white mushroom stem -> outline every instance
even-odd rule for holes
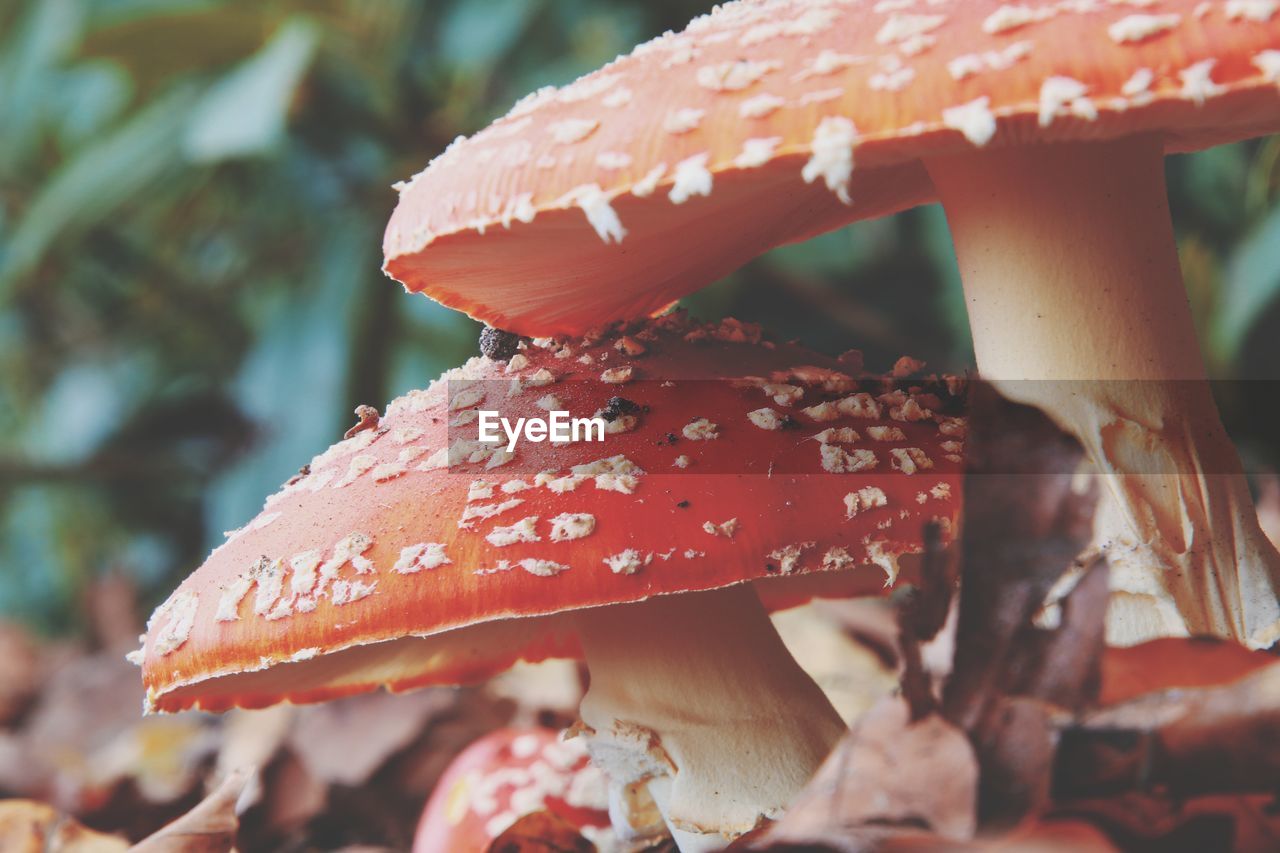
[[[1099,543],[1107,549],[1118,587],[1109,616],[1109,639],[1132,643],[1155,635],[1217,634],[1260,647],[1272,645],[1280,632],[1280,555],[1261,533],[1240,464],[1211,397],[1180,272],[1164,184],[1162,141],[1155,137],[1130,137],[1119,141],[993,150],[930,161],[927,165],[944,206],[956,245],[979,371],[1010,397],[1040,406],[1082,441],[1098,469],[1107,477],[1109,508],[1099,515]]]
[[[846,728],[823,693],[788,653],[750,585],[741,585],[721,590],[656,597],[642,603],[586,610],[576,620],[592,678],[580,707],[592,760],[605,771],[615,789],[645,782],[682,851],[718,849],[766,819],[778,818],[817,769]]]

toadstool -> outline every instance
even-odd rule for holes
[[[395,400],[372,428],[360,430],[315,458],[157,608],[140,652],[149,711],[211,710],[318,701],[383,686],[392,690],[481,680],[522,659],[584,655],[592,675],[581,709],[581,736],[612,784],[619,824],[654,800],[679,838],[721,842],[778,815],[824,757],[844,726],[822,693],[786,652],[756,593],[779,608],[819,595],[873,594],[912,575],[926,521],[953,530],[965,426],[947,382],[862,378],[854,358],[830,359],[798,346],[762,340],[759,328],[732,321],[700,326],[678,313],[574,339],[521,342],[506,362],[477,357],[424,390]],[[510,418],[546,415],[548,407],[576,416],[599,414],[609,428],[602,442],[497,444],[480,441],[477,423],[488,406]]]
[[[434,789],[417,828],[413,850],[418,853],[483,851],[519,818],[538,811],[547,810],[603,850],[614,846],[610,830],[607,787],[600,770],[589,763],[580,739],[561,740],[559,733],[548,728],[502,728],[473,742],[452,761]]]
[[[778,0],[728,3],[563,88],[539,90],[471,139],[458,141],[405,185],[384,237],[385,270],[404,285],[504,328],[535,335],[576,332],[607,319],[640,316],[713,281],[768,248],[940,198],[955,236],[979,370],[1012,396],[1041,405],[1085,443],[1114,500],[1099,532],[1118,584],[1111,639],[1129,642],[1160,634],[1213,633],[1265,647],[1280,638],[1280,556],[1259,532],[1240,465],[1207,388],[1176,255],[1162,173],[1162,157],[1280,129],[1280,3],[1066,0],[847,3]]]

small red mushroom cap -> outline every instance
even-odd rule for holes
[[[547,810],[592,840],[609,832],[608,793],[604,775],[589,763],[585,748],[579,739],[562,740],[560,733],[544,728],[510,728],[493,732],[469,745],[448,767],[428,801],[415,835],[413,853],[430,853],[483,851],[519,818],[538,811]]]
[[[350,436],[315,458],[180,586],[153,616],[140,653],[149,710],[256,708],[280,701],[318,701],[384,686],[394,689],[482,680],[518,661],[580,654],[568,611],[771,578],[775,607],[818,594],[875,594],[913,568],[899,558],[921,550],[923,525],[935,519],[949,536],[958,509],[964,421],[942,382],[851,377],[844,363],[794,345],[762,341],[759,329],[731,320],[705,327],[673,315],[569,341],[522,342],[506,362],[477,357],[424,390],[399,398],[380,416],[366,411]],[[603,442],[519,442],[513,450],[477,440],[482,409],[516,420],[560,410],[574,417],[610,416]]]
[[[725,3],[678,33],[667,33],[562,89],[540,89],[472,138],[459,140],[405,185],[384,239],[385,271],[406,286],[496,326],[529,335],[571,334],[610,320],[643,316],[729,273],[766,249],[933,200],[935,193],[920,161],[986,147],[1111,139],[1137,133],[1159,133],[1172,153],[1280,130],[1280,4],[1271,0],[1127,2],[1123,0],[971,0],[944,2],[774,0]]]

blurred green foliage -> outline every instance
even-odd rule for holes
[[[107,569],[130,572],[152,599],[164,594],[229,529],[247,521],[270,491],[350,424],[352,407],[416,388],[475,351],[475,324],[420,297],[406,297],[379,272],[381,230],[396,200],[389,184],[414,173],[456,135],[476,131],[536,86],[564,83],[711,6],[694,0],[244,0],[9,0],[0,11],[0,611],[57,631],[78,626],[88,581]],[[930,207],[774,251],[688,301],[695,313],[765,320],[773,331],[833,352],[860,346],[876,368],[909,351],[941,368],[962,369],[971,362],[964,309],[944,218]],[[1280,207],[1280,148],[1274,138],[1170,160],[1171,191],[1193,303],[1216,375],[1271,378],[1280,359]],[[1241,392],[1223,403],[1246,452],[1277,458],[1276,404]]]

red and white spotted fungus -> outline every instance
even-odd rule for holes
[[[383,686],[392,690],[485,679],[521,659],[584,655],[593,676],[581,709],[583,739],[615,785],[652,796],[675,832],[730,838],[781,812],[844,728],[822,693],[788,655],[761,606],[788,606],[817,594],[872,594],[912,578],[925,524],[937,523],[948,540],[957,516],[965,423],[945,381],[864,377],[858,358],[828,358],[798,346],[762,340],[758,328],[731,320],[704,326],[674,314],[577,338],[521,342],[506,363],[481,357],[389,405],[386,412],[316,458],[222,546],[156,611],[140,652],[149,711],[210,710],[318,701]],[[509,418],[545,415],[549,406],[580,416],[609,413],[605,442],[520,443],[511,451],[476,439],[477,411],[491,407]]]
[[[427,802],[415,836],[413,853],[441,853],[445,851],[488,851],[493,841],[523,816],[542,811],[548,812],[603,850],[621,849],[610,827],[608,791],[602,771],[590,764],[581,739],[562,740],[557,732],[543,728],[511,728],[495,731],[472,743],[450,763]],[[663,828],[659,817],[656,828]]]
[[[1280,130],[1280,1],[1264,0],[759,0],[726,4],[563,88],[539,90],[472,138],[458,141],[405,185],[384,239],[385,271],[405,285],[502,328],[533,335],[575,333],[610,319],[642,316],[720,277],[771,247],[934,200],[941,200],[954,233],[980,371],[991,380],[1035,380],[1003,386],[1009,394],[1041,405],[1082,440],[1110,485],[1098,543],[1108,549],[1118,590],[1111,613],[1111,639],[1128,642],[1159,634],[1213,633],[1263,647],[1280,639],[1280,556],[1258,530],[1250,496],[1208,390],[1179,269],[1164,187],[1162,157]]]

